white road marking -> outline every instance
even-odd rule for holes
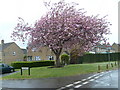
[[[74,85],[72,84],[68,84],[70,85],[66,85],[66,87],[69,87]]]
[[[103,74],[102,74],[98,76],[103,76]]]
[[[81,83],[83,81],[84,83],[81,84],[80,85],[76,85],[74,88],[78,88],[81,87],[82,85],[84,85],[90,82],[89,81],[93,81],[101,76],[103,76],[103,74],[102,73],[108,73],[108,72],[101,72],[101,74],[100,73],[95,74],[85,79],[82,79],[81,81],[74,82],[73,84],[66,85],[65,87],[61,87],[60,89],[64,89],[68,87],[70,87],[73,86],[74,84],[78,84]],[[84,82],[85,81],[88,80],[88,82]],[[94,78],[94,79],[91,79],[91,78]],[[90,80],[87,79],[90,79]]]
[[[91,79],[93,77],[91,76],[86,79]]]
[[[85,81],[87,79],[83,79],[80,81]]]
[[[86,79],[91,79],[93,77],[97,76],[99,74],[95,74],[95,75],[89,77]]]
[[[96,79],[91,79],[88,81],[94,81]]]
[[[93,76],[93,77],[97,75],[96,74],[94,75]]]
[[[94,76],[93,74],[93,77],[98,75],[99,74],[95,74]]]
[[[78,85],[73,88],[78,88],[82,86],[83,85]]]
[[[83,85],[87,84],[88,83],[90,82],[84,82]]]
[[[101,76],[97,76],[97,77],[94,78],[96,79],[100,77]]]
[[[78,82],[74,82],[73,84],[77,84],[81,82],[82,81],[76,81]]]
[[[64,88],[66,87],[62,87],[58,89],[56,90],[59,90],[66,89]]]

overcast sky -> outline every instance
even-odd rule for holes
[[[51,0],[47,0],[0,0],[0,40],[3,39],[5,40],[5,43],[12,42],[13,42],[10,36],[15,27],[17,23],[18,17],[22,17],[25,21],[30,23],[32,24],[43,15],[44,15],[47,10],[44,6],[43,2],[45,1],[49,1]],[[111,35],[107,36],[109,39],[110,44],[114,43],[114,42],[118,43],[118,1],[120,1],[120,0],[64,0],[67,2],[75,2],[79,3],[79,8],[84,8],[85,11],[87,11],[87,15],[95,15],[100,14],[100,17],[102,17],[106,15],[108,15],[108,17],[107,18],[110,23],[111,21],[112,26],[110,27]],[[27,45],[19,41],[16,41],[16,42],[21,48],[25,48],[26,46]],[[57,2],[60,0],[52,0],[50,1],[52,2]]]

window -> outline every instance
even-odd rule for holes
[[[13,56],[17,55],[16,54],[16,52],[13,52]]]
[[[10,67],[6,64],[4,64],[4,67]]]
[[[54,57],[52,56],[48,56],[48,60],[54,60]]]
[[[35,52],[36,52],[36,48],[32,48],[32,51]]]
[[[28,61],[32,61],[32,56],[28,56]]]
[[[40,57],[41,56],[35,56],[35,61],[37,61],[41,60]]]

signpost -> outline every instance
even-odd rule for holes
[[[30,75],[30,67],[21,67],[21,75],[23,75],[23,70],[28,70],[28,75]]]

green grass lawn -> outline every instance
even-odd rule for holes
[[[7,76],[3,76],[2,78],[3,80],[6,79],[27,79],[42,78],[57,77],[71,76],[83,74],[92,73],[97,73],[98,71],[98,65],[100,65],[101,71],[102,73],[102,71],[106,71],[106,64],[108,64],[108,62],[103,62],[105,63],[99,63],[83,64],[78,64],[68,65],[61,68],[55,68],[41,67],[31,68],[31,74],[29,77],[28,72],[29,71],[25,70],[24,69],[23,73],[22,77],[20,72],[12,74]],[[110,62],[113,63],[114,67],[111,67],[110,65],[109,69],[116,69],[117,67],[116,65],[115,67],[115,62]]]

